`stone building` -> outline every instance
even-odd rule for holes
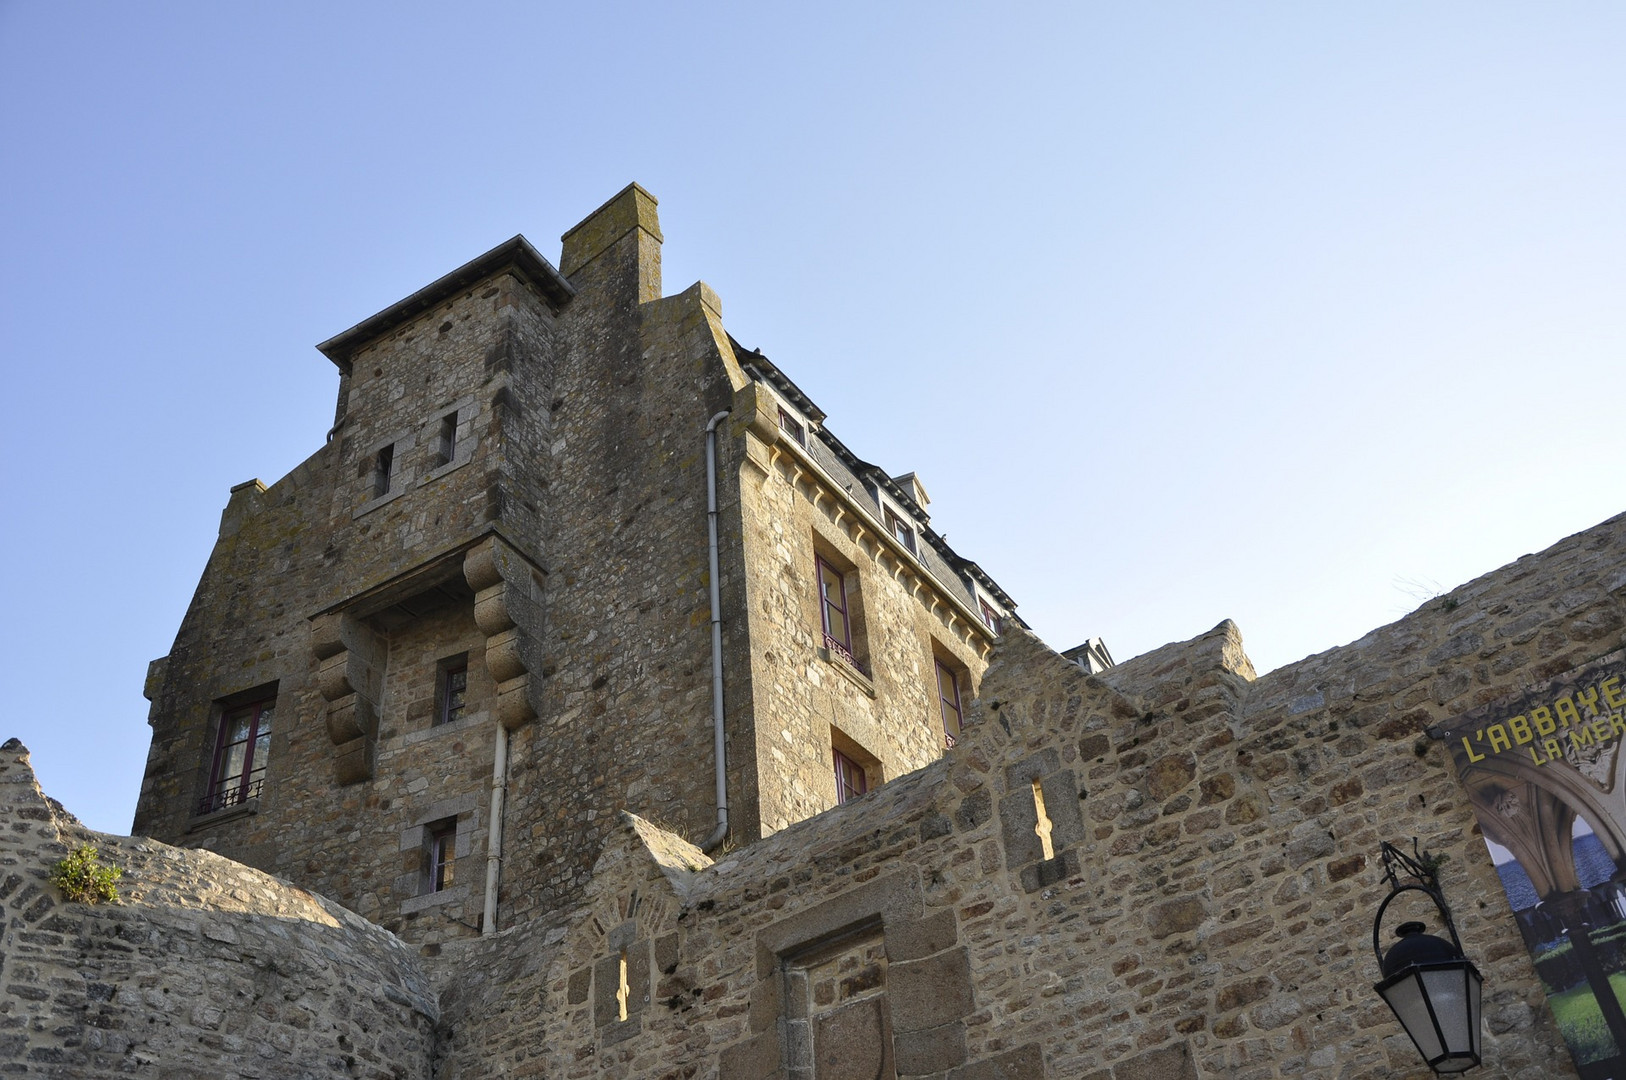
[[[1466,949],[1485,976],[1483,1075],[1528,1080],[1605,1075],[1594,1062],[1577,1071],[1504,893],[1450,747],[1461,722],[1590,678],[1585,767],[1564,791],[1584,809],[1620,799],[1626,765],[1626,514],[1464,585],[1354,642],[1257,677],[1232,623],[1115,665],[1098,639],[1059,655],[1024,631],[995,585],[931,536],[919,479],[873,471],[822,430],[822,416],[771,363],[732,344],[703,285],[661,300],[648,278],[658,251],[652,201],[630,188],[566,237],[561,277],[517,240],[325,346],[341,365],[341,412],[328,446],[276,486],[234,491],[211,564],[172,654],[153,669],[152,751],[134,839],[91,834],[38,789],[20,743],[0,749],[0,1073],[29,1077],[730,1080],[1249,1080],[1429,1075],[1373,988],[1372,917],[1387,891],[1376,861],[1381,843],[1414,837],[1434,855]],[[710,781],[711,582],[718,583],[732,847],[700,850],[715,830]],[[83,843],[126,871],[119,905],[69,904],[47,880],[53,862]],[[718,574],[707,571],[706,426],[716,420]],[[1529,835],[1545,803],[1497,797],[1497,835]],[[964,681],[953,747],[931,676],[940,664]],[[482,922],[486,868],[501,881],[497,923]],[[871,790],[837,793],[838,750]],[[1600,897],[1626,887],[1626,855],[1616,857]],[[984,602],[1005,618],[996,636],[981,621]]]
[[[148,683],[153,739],[134,827],[137,833],[218,852],[318,891],[414,941],[434,941],[535,918],[577,898],[619,808],[631,810],[709,847],[752,842],[938,758],[958,734],[998,626],[1015,608],[1001,587],[932,531],[920,477],[891,474],[857,457],[824,425],[825,415],[768,357],[741,348],[723,329],[717,296],[703,284],[663,297],[655,199],[633,184],[564,235],[559,270],[519,236],[319,346],[339,370],[338,406],[326,444],[281,481],[233,488],[213,553],[169,655],[153,664]],[[719,748],[727,752],[723,790],[712,773]]]

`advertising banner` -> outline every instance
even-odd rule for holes
[[[1481,707],[1431,729],[1450,749],[1554,1016],[1584,1080],[1626,1079],[1626,807],[1626,754],[1626,650],[1618,650],[1545,683]]]

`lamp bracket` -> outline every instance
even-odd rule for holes
[[[1439,891],[1436,869],[1442,860],[1420,849],[1418,839],[1413,837],[1413,855],[1386,841],[1381,842],[1381,853],[1384,876],[1392,888],[1398,888],[1401,883],[1400,878],[1404,877],[1413,879],[1434,893]]]
[[[1418,839],[1413,837],[1412,855],[1386,841],[1380,843],[1384,877],[1390,886],[1390,892],[1379,907],[1373,926],[1373,948],[1381,971],[1384,956],[1380,946],[1380,929],[1383,916],[1391,901],[1404,892],[1415,891],[1423,892],[1431,899],[1439,913],[1441,921],[1458,953],[1462,952],[1461,943],[1450,911],[1441,892],[1436,870],[1444,860],[1420,849]]]

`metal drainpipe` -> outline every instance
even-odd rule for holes
[[[508,732],[499,719],[497,723],[491,796],[485,895],[481,934],[488,935],[496,933],[497,905],[503,834],[503,813],[506,779],[506,762],[508,751]]]
[[[699,846],[708,855],[720,846],[727,834],[729,826],[724,719],[722,642],[719,582],[719,547],[717,523],[718,513],[716,482],[716,426],[730,414],[729,409],[714,414],[706,428],[707,501],[710,617],[712,664],[712,697],[717,825],[715,829]]]

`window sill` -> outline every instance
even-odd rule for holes
[[[187,821],[186,832],[190,833],[212,827],[245,817],[257,814],[260,799],[258,797],[206,814],[193,816]]]
[[[399,498],[406,493],[412,485],[406,482],[404,477],[402,483],[384,495],[375,497],[353,511],[351,520],[356,520],[389,503]]]
[[[402,745],[414,745],[423,741],[457,733],[465,735],[484,726],[489,718],[488,712],[483,710],[479,712],[470,713],[457,721],[445,724],[434,724],[429,727],[405,733],[402,737]]]
[[[417,482],[417,486],[421,487],[431,483],[469,463],[473,458],[472,446],[468,451],[460,451],[451,461],[435,467]]]
[[[821,646],[816,648],[817,655],[829,665],[834,668],[872,698],[877,696],[873,680],[858,670],[849,662],[843,658],[834,654],[830,649]]]
[[[439,891],[412,897],[402,901],[400,908],[402,914],[408,914],[447,904],[467,900],[469,893],[469,885],[463,884]]]

